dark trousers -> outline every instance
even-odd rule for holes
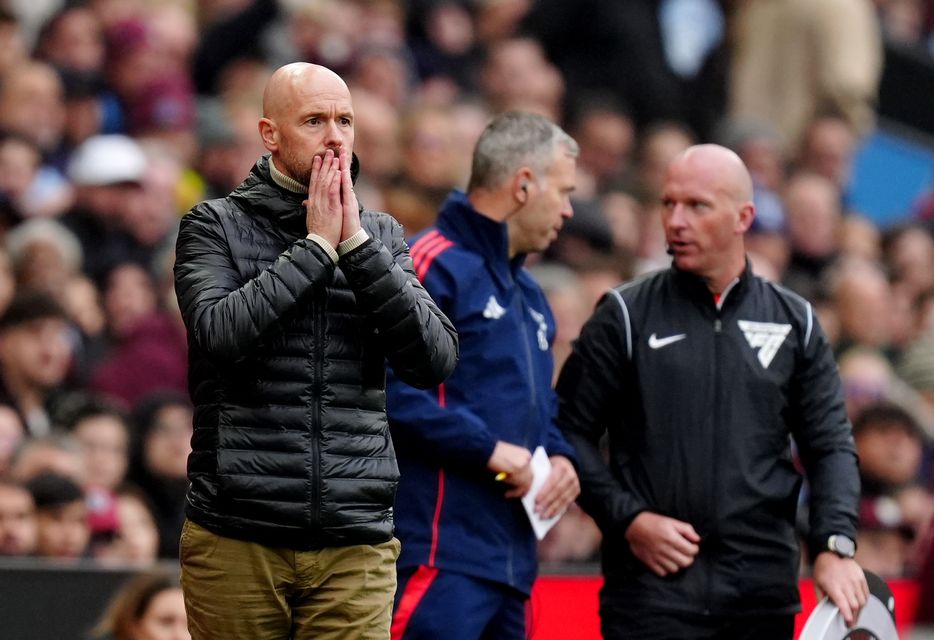
[[[526,640],[526,596],[507,586],[453,572],[442,571],[436,568],[421,566],[416,569],[400,569],[394,608],[391,635],[392,640]]]
[[[706,639],[729,640],[789,640],[793,637],[795,615],[783,615],[715,617],[642,610],[633,604],[615,600],[611,602],[601,599],[600,610],[603,640],[699,640]]]

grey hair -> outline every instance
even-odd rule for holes
[[[562,145],[569,156],[577,157],[579,150],[577,142],[561,128],[541,115],[524,112],[507,112],[497,116],[489,123],[480,136],[474,150],[468,191],[479,188],[492,189],[501,186],[519,167],[528,166],[539,176],[543,176],[551,165],[557,149]]]
[[[10,257],[14,270],[18,272],[21,267],[26,248],[36,242],[43,242],[51,244],[56,247],[70,271],[75,272],[80,271],[83,261],[83,253],[80,242],[72,231],[59,222],[46,218],[33,218],[19,224],[6,234],[5,245]]]

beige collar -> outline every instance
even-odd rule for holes
[[[269,158],[270,174],[273,181],[281,187],[295,193],[307,193],[307,187],[280,171],[276,167],[272,157]]]

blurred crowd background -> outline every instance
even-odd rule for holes
[[[863,474],[858,560],[881,575],[934,582],[934,168],[934,130],[923,131],[925,114],[934,119],[934,93],[910,91],[934,78],[934,2],[924,0],[0,0],[0,554],[142,567],[177,556],[192,416],[186,392],[186,346],[172,285],[174,235],[180,216],[201,199],[227,195],[265,151],[257,131],[264,82],[277,66],[297,59],[324,64],[343,76],[353,92],[360,173],[356,191],[366,207],[391,212],[411,235],[430,225],[449,189],[465,186],[473,144],[491,115],[511,108],[541,112],[563,126],[581,145],[574,215],[547,254],[529,260],[559,319],[555,355],[559,367],[599,296],[609,287],[667,263],[657,194],[668,160],[694,142],[717,142],[737,150],[753,173],[758,214],[747,244],[756,272],[810,299],[836,349]],[[600,532],[575,508],[540,546],[544,563],[596,561]],[[923,160],[907,170],[930,172],[914,193],[894,192],[904,171],[856,170],[866,146],[893,139]],[[917,122],[880,119],[880,86],[897,55],[924,69],[893,102],[893,112],[922,114]],[[895,211],[865,210],[858,194],[870,192],[886,203],[907,202]]]

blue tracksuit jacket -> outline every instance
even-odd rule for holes
[[[401,475],[394,511],[397,536],[403,543],[398,565],[401,569],[425,565],[507,584],[528,595],[537,571],[535,538],[520,501],[503,497],[507,488],[485,467],[498,439],[533,449],[542,444],[549,456],[559,454],[574,460],[573,451],[555,425],[556,398],[551,386],[553,363],[550,347],[554,337],[554,321],[543,291],[523,267],[521,257],[509,261],[506,225],[477,214],[464,193],[454,190],[443,205],[436,226],[415,237],[410,243],[412,257],[421,282],[458,330],[461,358],[453,374],[438,388],[418,391],[389,374],[387,408]]]

